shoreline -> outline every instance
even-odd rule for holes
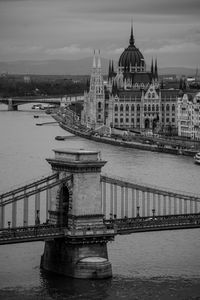
[[[119,146],[129,148],[138,149],[147,151],[158,152],[176,155],[182,155],[189,156],[193,157],[198,151],[187,149],[181,149],[167,148],[165,147],[161,148],[159,147],[155,144],[151,145],[147,144],[143,144],[138,142],[118,140],[113,139],[115,138],[105,137],[99,137],[91,135],[85,132],[80,131],[77,129],[73,128],[65,123],[64,123],[62,118],[55,114],[51,116],[58,122],[60,127],[65,130],[75,135],[91,140],[102,143],[110,144],[115,146]]]

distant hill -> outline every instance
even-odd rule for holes
[[[50,75],[90,75],[92,68],[92,58],[91,57],[78,60],[52,60],[30,61],[16,61],[4,62],[0,62],[0,74],[5,72],[11,74],[27,74]],[[107,74],[108,70],[109,60],[102,58],[101,61],[103,74]]]
[[[26,74],[49,75],[90,75],[92,68],[92,57],[85,58],[78,60],[52,60],[30,61],[20,61],[0,62],[0,74],[4,73],[15,74]],[[190,68],[174,67],[170,67],[166,68],[159,68],[159,75],[170,74],[182,75],[191,76],[195,74],[195,70]],[[102,67],[102,73],[107,76],[108,70],[109,60],[104,58],[101,59]],[[117,65],[117,62],[114,64]]]

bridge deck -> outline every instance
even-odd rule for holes
[[[153,218],[143,217],[129,218],[117,219],[105,220],[104,222],[105,228],[101,229],[93,228],[83,228],[79,230],[70,230],[66,227],[62,227],[53,225],[41,225],[25,227],[7,228],[0,230],[0,245],[7,244],[21,243],[25,242],[42,241],[49,239],[66,238],[70,238],[76,241],[82,239],[82,240],[105,237],[111,237],[116,234],[128,234],[138,232],[156,231],[167,230],[183,229],[194,228],[200,228],[200,213],[196,214],[186,214],[170,216],[157,216]]]

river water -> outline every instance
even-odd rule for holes
[[[117,236],[114,242],[108,244],[109,259],[112,264],[113,278],[108,280],[80,280],[68,278],[47,273],[40,270],[40,257],[43,252],[44,243],[40,242],[0,246],[0,299],[35,299],[93,299],[97,300],[108,299],[200,299],[200,229],[195,229],[183,230],[139,233],[123,236]],[[50,167],[45,158],[54,156],[52,149],[65,148],[100,150],[103,158],[108,161],[103,170],[104,172],[145,183],[188,192],[200,193],[200,167],[194,164],[191,157],[178,156],[123,148],[94,142],[77,137],[72,137],[64,141],[55,140],[56,135],[71,135],[55,124],[36,127],[36,123],[49,122],[54,121],[42,112],[31,111],[31,106],[27,105],[20,107],[20,111],[8,112],[6,106],[0,105],[0,192],[51,172]],[[39,115],[37,119],[32,116]]]

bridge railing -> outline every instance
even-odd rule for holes
[[[200,213],[200,198],[197,194],[185,193],[173,190],[168,190],[158,187],[149,185],[131,182],[115,176],[104,174],[101,175],[102,197],[102,205],[103,213],[107,219],[111,218],[138,217],[151,217],[163,215],[174,215],[185,214]]]

